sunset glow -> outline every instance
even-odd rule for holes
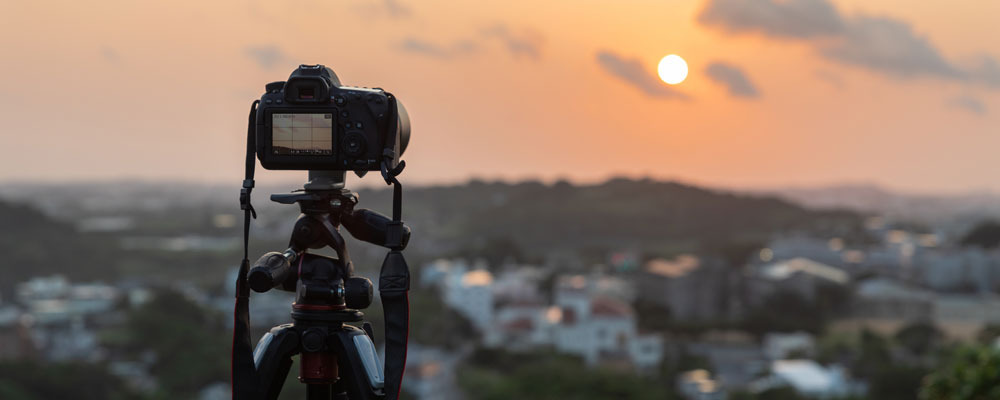
[[[410,1],[209,2],[182,0],[171,2],[12,2],[0,17],[0,49],[8,55],[0,65],[0,103],[8,118],[1,134],[10,151],[0,161],[0,179],[69,180],[134,178],[225,182],[242,175],[246,112],[268,82],[284,80],[299,63],[322,63],[333,68],[345,84],[383,87],[403,99],[413,122],[413,140],[406,154],[408,180],[420,183],[462,182],[472,177],[491,179],[593,182],[619,175],[675,179],[716,186],[740,187],[869,182],[918,191],[1000,189],[993,172],[1000,141],[1000,93],[990,61],[1000,60],[1000,41],[993,41],[1000,2],[957,0],[949,3],[841,0],[830,1],[831,27],[792,23],[794,19],[740,20],[717,0],[590,2],[575,4],[570,14],[563,3]],[[686,80],[675,70],[664,80],[658,66],[664,55],[673,53],[691,62]],[[301,174],[274,171],[260,178],[299,182]],[[172,115],[183,115],[183,128],[177,128]],[[760,7],[783,7],[784,2],[768,1]]]

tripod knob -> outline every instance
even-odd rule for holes
[[[287,254],[275,252],[270,252],[265,254],[257,261],[249,272],[248,281],[250,288],[257,292],[262,293],[280,286],[286,286],[290,276],[294,276]]]
[[[355,276],[346,279],[344,283],[345,303],[346,307],[354,309],[365,309],[372,303],[373,297],[373,285],[369,279],[362,277]]]

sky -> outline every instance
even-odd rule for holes
[[[483,179],[595,182],[615,176],[673,179],[714,187],[755,188],[870,183],[910,192],[1000,191],[1000,41],[995,40],[1000,2],[976,0],[931,1],[881,0],[441,1],[437,0],[155,1],[42,1],[4,2],[0,9],[0,107],[5,122],[0,134],[6,150],[0,160],[0,181],[180,180],[211,183],[242,181],[246,114],[267,82],[284,80],[299,63],[321,63],[333,68],[345,84],[386,88],[398,96],[409,110],[413,129],[403,182],[427,184]],[[691,72],[684,82],[670,87],[656,77],[657,62],[670,53],[686,58]],[[302,181],[304,172],[257,170],[260,181]]]

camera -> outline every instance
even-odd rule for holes
[[[370,88],[343,86],[333,70],[323,65],[300,65],[286,80],[266,84],[266,93],[261,97],[256,117],[256,154],[263,168],[274,170],[352,171],[360,173],[395,168],[409,141],[410,125],[408,114],[396,97],[380,88]]]

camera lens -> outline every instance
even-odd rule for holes
[[[396,101],[397,105],[398,123],[398,128],[400,140],[399,146],[400,150],[400,156],[404,153],[408,145],[410,138],[410,120],[407,112],[401,101],[397,97]]]
[[[357,132],[351,132],[346,135],[342,144],[342,148],[345,154],[355,157],[360,156],[365,150],[366,141],[363,135]]]

